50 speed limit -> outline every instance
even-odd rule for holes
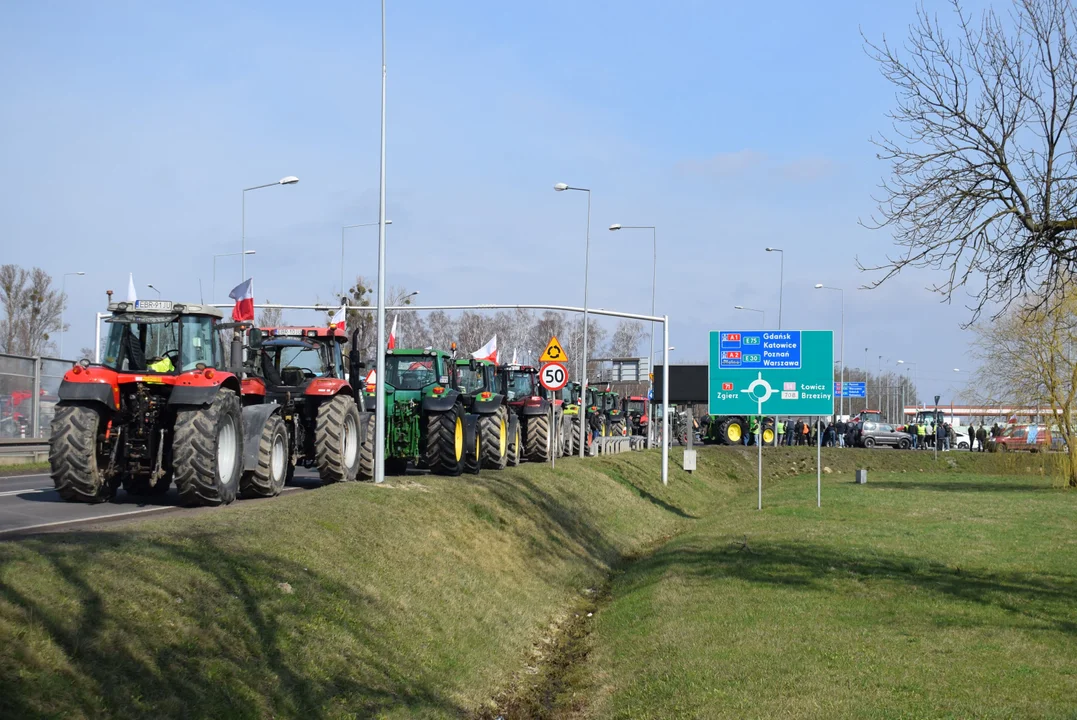
[[[568,382],[568,372],[566,366],[561,363],[547,363],[542,366],[540,370],[539,377],[541,385],[550,392],[562,389]]]

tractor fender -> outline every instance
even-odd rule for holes
[[[321,397],[329,397],[344,392],[351,394],[351,390],[346,381],[338,378],[317,378],[308,383],[303,393],[308,396]]]
[[[518,416],[514,413],[509,412],[508,416],[507,431],[507,437],[511,438],[514,436],[516,428],[519,424],[519,420]]]
[[[478,431],[478,424],[479,416],[474,414],[466,414],[463,419],[464,423],[464,448],[469,457],[473,456],[476,440],[476,435]]]
[[[484,415],[493,414],[503,405],[503,396],[497,395],[483,401],[479,396],[475,398],[472,406],[473,412]]]
[[[281,406],[275,403],[249,405],[241,408],[241,422],[243,437],[244,460],[243,465],[244,471],[255,470],[258,466],[258,454],[262,432],[265,425],[270,416],[277,414]]]
[[[424,412],[446,412],[456,405],[458,400],[459,391],[451,390],[440,396],[426,396],[422,398],[422,403],[421,407]]]
[[[221,383],[179,384],[173,386],[168,402],[170,406],[179,405],[190,405],[199,406],[206,405],[212,402],[220,388],[231,390],[241,397],[242,391],[239,380],[234,376],[226,376]]]
[[[96,381],[88,382],[73,382],[65,379],[61,383],[57,395],[61,401],[100,402],[113,411],[118,409],[115,400],[114,387],[110,383]]]

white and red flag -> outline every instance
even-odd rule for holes
[[[249,278],[237,286],[229,293],[229,297],[236,301],[232,314],[233,321],[237,322],[254,321],[254,309],[253,278]]]
[[[496,364],[498,360],[497,337],[496,333],[482,348],[472,353],[472,357],[477,359],[490,360]]]
[[[394,317],[392,327],[390,331],[388,340],[387,349],[395,349],[397,345],[397,319],[398,318]]]
[[[330,320],[330,328],[337,329],[344,331],[346,330],[346,306],[342,305],[333,315]]]

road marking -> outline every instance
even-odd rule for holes
[[[37,473],[33,474],[21,475],[10,476],[6,476],[0,475],[0,483],[4,480],[13,479],[22,479],[36,477],[41,477],[46,478],[51,477],[46,473]]]
[[[28,488],[20,490],[15,490],[0,492],[0,497],[12,496],[16,495],[54,491],[54,488]]]
[[[172,510],[183,509],[177,506],[163,506],[159,507],[147,508],[119,513],[80,519],[58,521],[6,529],[0,529],[0,535],[59,526],[98,521],[109,520],[120,517],[151,512],[159,512],[167,510]]]

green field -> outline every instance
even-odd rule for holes
[[[1003,477],[961,473],[874,473],[865,487],[843,482],[824,487],[824,508],[814,508],[814,478],[790,478],[767,490],[763,513],[744,502],[734,503],[623,572],[613,585],[613,601],[601,614],[592,637],[590,715],[606,718],[708,718],[1077,717],[1077,495],[1039,477]]]
[[[706,447],[692,476],[673,467],[668,489],[659,484],[657,452],[558,462],[557,469],[531,465],[472,478],[395,477],[385,486],[350,484],[170,518],[0,542],[0,718],[331,717],[606,717],[1073,716],[1076,651],[1074,493],[1053,489],[1039,457],[955,454],[935,465],[927,454],[859,451],[825,452],[824,508],[814,508],[813,453],[796,448],[767,451],[765,511],[754,511],[754,450]],[[851,470],[861,465],[873,469],[869,486],[853,486]]]

